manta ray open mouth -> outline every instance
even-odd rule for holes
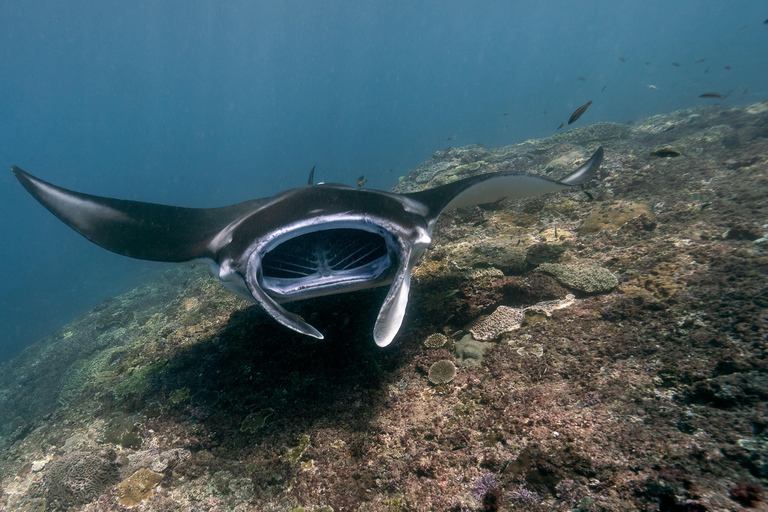
[[[363,281],[368,282],[375,280],[392,267],[393,260],[384,237],[376,233],[361,229],[347,228],[321,230],[303,234],[282,242],[264,254],[261,261],[261,285],[267,290],[278,296],[283,297],[306,293],[313,288],[332,286],[355,287],[355,283]]]
[[[341,229],[323,230],[302,235],[291,239],[279,245],[265,255],[262,261],[263,274],[265,278],[299,279],[315,275],[326,277],[338,272],[360,270],[388,254],[385,240],[377,234],[362,230],[342,228]]]

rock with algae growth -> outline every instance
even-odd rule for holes
[[[116,398],[123,399],[133,395],[137,395],[144,390],[150,378],[154,375],[162,371],[168,362],[167,360],[163,359],[139,368],[135,368],[125,380],[114,386],[113,391]]]
[[[124,415],[118,416],[112,419],[107,426],[104,433],[104,441],[110,443],[119,445],[125,448],[137,449],[141,447],[142,441],[140,434],[140,429],[146,418],[138,414]]]
[[[649,226],[654,226],[656,221],[654,214],[646,204],[638,202],[617,202],[602,207],[595,210],[588,215],[581,226],[578,231],[580,236],[591,235],[604,231],[615,232],[631,220],[644,215],[649,219]]]
[[[154,497],[154,487],[163,479],[163,474],[155,472],[145,468],[141,468],[127,479],[119,483],[116,487],[118,501],[122,506],[129,507],[133,507],[138,506],[141,502]]]
[[[265,425],[266,419],[272,415],[274,411],[272,408],[266,408],[257,412],[249,414],[242,423],[240,430],[242,432],[249,432],[254,433],[256,432]]]
[[[567,288],[591,294],[608,292],[618,286],[618,280],[609,270],[599,267],[591,267],[579,265],[567,265],[552,263],[545,263],[536,268],[537,270],[551,275]]]

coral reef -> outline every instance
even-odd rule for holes
[[[72,452],[51,463],[45,473],[43,480],[45,492],[46,509],[55,510],[66,510],[72,507],[79,507],[91,501],[101,495],[108,486],[114,483],[117,478],[117,466],[111,461],[107,459],[114,454],[106,453]]]
[[[105,302],[26,350],[0,372],[0,508],[7,510],[156,511],[480,511],[484,510],[611,511],[699,511],[764,510],[768,472],[768,286],[768,229],[768,103],[743,106],[711,106],[656,116],[625,125],[602,123],[502,148],[472,146],[442,150],[401,180],[398,191],[416,190],[479,173],[509,170],[560,178],[601,144],[607,151],[597,178],[584,187],[541,198],[459,209],[439,218],[432,245],[414,270],[409,307],[401,333],[392,345],[380,350],[369,337],[386,288],[308,300],[286,306],[320,328],[327,338],[320,342],[283,329],[257,308],[233,296],[203,269],[181,266],[161,271],[144,285]],[[454,374],[449,383],[430,383],[430,369],[452,366]],[[650,154],[660,148],[673,148],[681,154],[671,159]]]

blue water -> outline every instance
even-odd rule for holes
[[[353,184],[362,173],[368,180],[367,187],[385,189],[437,150],[477,142],[493,147],[551,135],[575,108],[592,99],[594,103],[575,126],[602,121],[622,122],[706,103],[698,94],[733,91],[722,103],[747,103],[768,99],[768,8],[759,1],[580,2],[352,1],[127,2],[107,0],[72,2],[26,0],[22,2],[0,1],[0,273],[0,362],[104,299],[130,288],[158,266],[114,255],[82,239],[35,202],[12,177],[11,164],[62,186],[99,195],[198,207],[225,205],[305,184],[311,165],[317,165],[316,180]]]

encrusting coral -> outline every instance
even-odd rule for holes
[[[153,497],[154,493],[153,488],[162,480],[163,475],[142,467],[127,479],[121,482],[116,486],[118,503],[126,507],[133,507],[138,505],[143,501],[147,500]]]

